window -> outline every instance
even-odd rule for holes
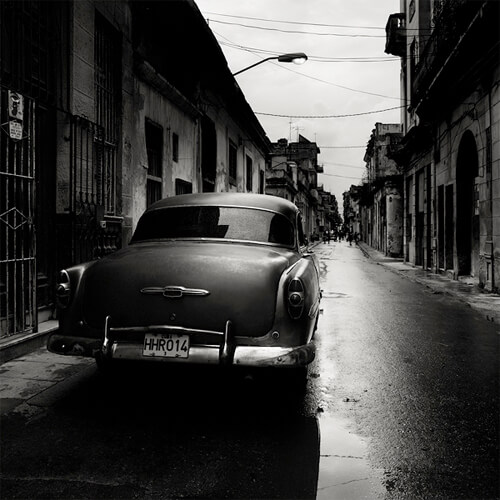
[[[180,179],[176,179],[175,182],[175,193],[176,195],[187,194],[192,193],[192,183]]]
[[[146,119],[145,127],[146,145],[148,162],[147,175],[146,198],[147,207],[162,197],[162,160],[163,138],[163,131],[162,127]]]
[[[253,186],[253,161],[251,157],[247,155],[246,156],[246,189],[248,192],[252,192]]]
[[[176,133],[172,133],[172,158],[174,162],[178,162],[179,158],[179,137]]]
[[[229,140],[229,180],[230,184],[236,185],[237,173],[237,147],[233,141]]]
[[[103,163],[98,166],[98,174],[103,184],[98,186],[98,191],[103,193],[103,199],[98,202],[104,205],[106,214],[114,214],[116,210],[116,169],[117,155],[120,133],[121,93],[121,41],[120,36],[113,26],[96,12],[95,21],[94,46],[94,72],[95,112],[96,122],[99,126],[97,139],[101,144],[98,154]]]
[[[156,239],[186,238],[190,239],[207,238],[259,242],[291,247],[295,244],[295,234],[293,225],[290,220],[281,214],[268,211],[249,208],[206,206],[177,206],[146,212],[140,219],[131,243],[140,241]]]
[[[492,170],[492,140],[491,127],[487,127],[485,130],[486,134],[486,171],[489,175],[490,174]]]

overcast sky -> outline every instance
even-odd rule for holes
[[[399,0],[258,0],[246,1],[224,0],[195,0],[220,44],[233,73],[264,58],[284,53],[305,52],[310,59],[301,66],[268,61],[237,76],[236,80],[271,141],[275,142],[282,137],[296,142],[299,133],[311,141],[316,141],[321,150],[318,160],[324,167],[325,174],[319,176],[319,183],[336,196],[342,211],[342,194],[353,184],[358,185],[364,172],[364,152],[375,122],[400,123],[400,109],[376,113],[372,112],[401,106],[399,86],[400,58],[384,54],[385,40],[385,26],[389,15],[399,11]]]

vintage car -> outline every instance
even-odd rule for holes
[[[300,212],[292,202],[274,196],[239,193],[205,193],[174,196],[152,204],[141,217],[129,246],[104,258],[74,266],[60,272],[56,292],[58,304],[59,328],[48,340],[48,351],[64,355],[93,356],[101,366],[113,360],[136,360],[188,364],[209,364],[260,367],[298,368],[307,366],[315,357],[314,335],[320,310],[319,268],[317,258],[309,249],[303,232]]]

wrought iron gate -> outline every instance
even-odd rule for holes
[[[35,204],[35,102],[24,97],[22,128],[15,139],[9,128],[9,101],[10,93],[2,88],[0,98],[0,264],[0,333],[2,337],[18,333],[35,331],[37,327],[36,280],[36,247],[34,218]]]

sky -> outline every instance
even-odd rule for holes
[[[305,52],[309,60],[302,65],[267,61],[234,77],[271,141],[275,142],[282,137],[296,142],[299,134],[318,144],[320,151],[317,162],[324,167],[324,174],[319,174],[319,184],[335,195],[342,211],[342,193],[352,185],[360,184],[365,168],[364,156],[368,140],[376,122],[400,123],[400,58],[384,53],[385,43],[385,28],[389,15],[399,11],[399,0],[254,0],[250,1],[222,0],[195,0],[222,48],[230,69],[234,73],[264,58],[286,53]]]

